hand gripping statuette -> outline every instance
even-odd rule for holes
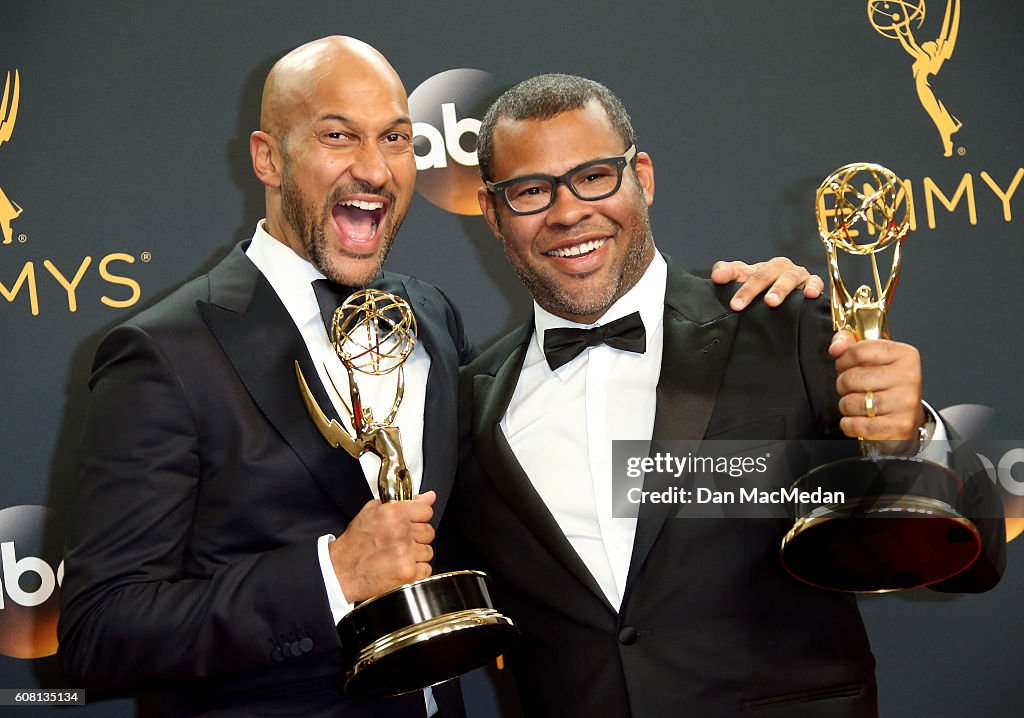
[[[916,588],[947,579],[967,568],[982,551],[978,529],[956,509],[965,483],[949,467],[916,457],[886,456],[876,443],[861,440],[862,456],[825,463],[797,480],[793,487],[803,491],[843,492],[845,503],[828,505],[798,504],[795,524],[782,541],[781,558],[786,570],[796,578],[819,587],[852,592],[883,592]],[[816,204],[819,232],[826,249],[830,277],[833,329],[851,331],[858,340],[890,339],[887,314],[902,266],[902,244],[909,228],[909,211],[904,184],[890,170],[875,164],[857,163],[844,166],[827,177],[817,191]],[[851,294],[839,271],[839,250],[852,255],[869,256],[874,288],[862,284]],[[883,287],[876,255],[892,247],[892,265]],[[869,418],[874,414],[870,391],[865,398]]]
[[[392,589],[363,602],[341,620],[337,627],[348,666],[343,689],[352,697],[379,697],[410,692],[443,682],[481,666],[498,656],[519,636],[514,622],[494,609],[487,589],[487,575],[477,571],[457,571],[439,574]],[[348,374],[350,402],[346,402],[337,387],[333,386],[352,423],[352,433],[337,420],[328,418],[314,398],[297,361],[295,367],[301,395],[318,430],[333,448],[343,448],[355,459],[369,452],[380,458],[378,485],[381,502],[412,500],[412,479],[404,458],[398,427],[394,424],[404,393],[404,363],[415,347],[417,328],[413,310],[403,298],[374,288],[355,291],[333,315],[331,341]],[[378,377],[393,373],[397,376],[394,401],[383,420],[375,419],[372,407],[364,405],[356,379],[356,373]]]

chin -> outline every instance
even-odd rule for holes
[[[352,287],[363,287],[370,283],[378,274],[383,264],[383,258],[376,255],[356,258],[343,255],[337,256],[332,256],[325,267],[317,267],[324,275],[337,283]]]

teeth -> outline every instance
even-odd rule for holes
[[[606,239],[597,239],[569,247],[553,250],[547,253],[549,256],[560,257],[568,257],[579,256],[588,253],[597,249],[605,243]]]
[[[341,206],[352,206],[362,210],[370,211],[380,209],[383,207],[383,202],[376,201],[350,200],[345,200],[339,203]]]

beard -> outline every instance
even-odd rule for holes
[[[506,256],[535,301],[548,312],[563,317],[584,317],[601,314],[637,283],[649,265],[654,246],[647,207],[642,198],[638,198],[628,237],[629,248],[624,257],[621,272],[609,278],[606,282],[580,291],[537,269],[512,250],[509,242],[502,242]]]
[[[357,182],[336,188],[322,206],[317,207],[305,197],[291,175],[286,164],[282,177],[281,190],[281,211],[286,221],[298,234],[306,255],[312,265],[326,277],[337,284],[357,288],[365,287],[378,275],[405,216],[405,211],[397,211],[394,193],[382,188],[374,188],[364,182]],[[370,270],[356,270],[332,254],[326,227],[333,222],[332,209],[344,196],[361,193],[379,195],[385,198],[387,210],[375,264]]]

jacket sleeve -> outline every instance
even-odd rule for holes
[[[334,650],[338,645],[317,560],[316,539],[256,550],[241,546],[235,558],[217,566],[201,567],[187,555],[200,496],[204,438],[197,429],[196,410],[161,348],[145,330],[128,324],[114,330],[99,346],[90,383],[91,397],[79,453],[76,494],[67,538],[58,633],[60,662],[72,683],[107,690],[137,689],[141,684],[199,678],[278,665],[293,655]]]
[[[999,581],[1006,566],[1006,543],[1005,522],[1001,500],[994,485],[970,443],[956,437],[951,427],[947,426],[947,432],[950,436],[948,462],[950,468],[964,481],[958,508],[971,522],[978,531],[981,541],[981,551],[976,560],[961,573],[947,580],[930,586],[935,590],[946,592],[960,592],[979,593],[992,589]]]

